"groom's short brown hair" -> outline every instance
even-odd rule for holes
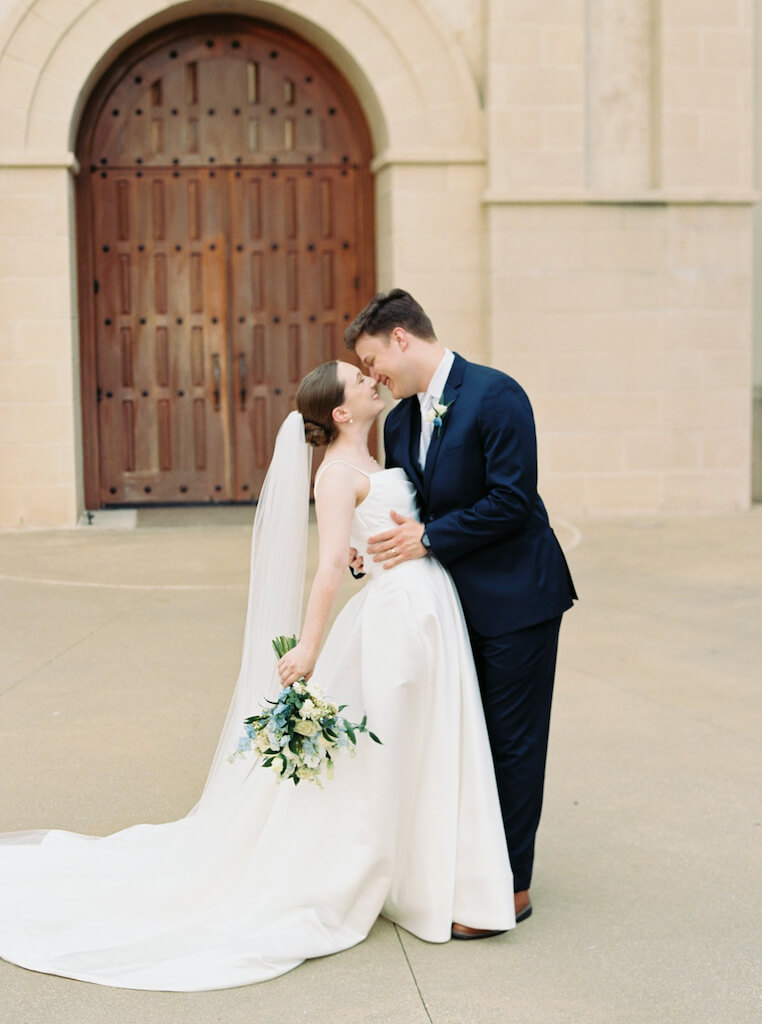
[[[436,340],[436,336],[430,319],[416,300],[407,292],[401,289],[394,289],[386,293],[378,292],[347,328],[344,335],[347,349],[354,350],[357,340],[364,334],[373,335],[389,335],[394,328],[399,326],[425,340]]]

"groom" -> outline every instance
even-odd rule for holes
[[[417,487],[423,523],[392,513],[395,528],[372,538],[367,552],[389,569],[405,560],[432,554],[450,571],[463,605],[481,689],[513,875],[517,922],[531,915],[530,886],[536,833],[541,811],[551,703],[561,616],[577,597],[565,559],[537,491],[537,461],[534,419],[528,398],[516,381],[498,370],[470,363],[438,342],[429,317],[408,292],[398,289],[376,295],[345,331],[345,341],[376,380],[387,386],[399,402],[387,417],[384,436],[387,468],[402,467]],[[454,925],[453,936],[478,939],[492,933]]]

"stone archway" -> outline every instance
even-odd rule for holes
[[[0,354],[7,349],[14,364],[14,422],[8,438],[20,467],[17,487],[0,496],[0,523],[72,526],[94,499],[84,488],[87,453],[83,456],[83,434],[93,437],[80,396],[80,333],[92,296],[93,278],[77,274],[80,255],[73,214],[81,168],[73,152],[84,112],[99,81],[133,44],[183,18],[202,16],[221,6],[208,0],[145,0],[121,5],[110,0],[69,0],[59,7],[44,0],[18,0],[0,25],[0,160],[6,209],[13,211],[7,240],[18,239],[14,262],[15,284],[0,310]],[[420,295],[441,324],[446,318],[459,336],[483,338],[483,299],[478,279],[484,158],[483,115],[477,85],[452,30],[425,0],[389,0],[381,13],[373,0],[333,0],[329,5],[315,5],[313,0],[226,0],[224,11],[262,19],[309,42],[341,71],[361,107],[372,137],[375,186],[377,279],[369,291],[401,282]],[[433,274],[423,242],[443,183],[448,188],[452,216],[437,220],[437,252],[446,253],[455,244],[463,258],[458,268],[447,265],[444,273]],[[35,367],[17,339],[31,339]],[[32,404],[47,413],[29,425]]]
[[[343,328],[374,285],[370,141],[363,115],[348,85],[323,56],[289,32],[249,19],[223,17],[188,20],[152,34],[126,52],[95,88],[81,125],[76,155],[82,166],[78,188],[81,281],[91,283],[81,309],[82,394],[87,507],[156,502],[250,501],[259,491],[279,424],[292,406],[298,381],[309,366],[340,355]]]

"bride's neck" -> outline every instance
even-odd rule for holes
[[[329,451],[346,455],[354,453],[359,456],[369,456],[368,439],[371,424],[365,424],[355,423],[341,430],[339,434],[328,446]]]

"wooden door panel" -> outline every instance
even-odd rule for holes
[[[353,217],[355,179],[338,169],[287,169],[276,171],[245,170],[232,178],[232,226],[231,287],[234,329],[233,360],[237,375],[234,403],[235,413],[237,498],[242,499],[260,487],[281,421],[294,406],[299,382],[306,371],[326,359],[341,357],[343,330],[358,302],[358,270],[353,240],[358,229]],[[351,211],[343,225],[333,211],[347,208]]]
[[[223,177],[203,172],[147,172],[130,175],[111,173],[99,179],[95,233],[99,240],[116,238],[116,245],[104,240],[96,253],[98,329],[97,346],[103,501],[135,503],[140,501],[225,500],[231,497],[232,477],[229,384],[227,361],[226,240],[226,184]]]
[[[299,380],[311,366],[342,354],[343,327],[373,289],[370,142],[360,108],[340,74],[316,50],[283,30],[239,17],[198,18],[168,26],[126,52],[95,91],[83,119],[77,151],[86,172],[79,185],[82,272],[97,282],[92,299],[83,290],[83,423],[98,436],[85,442],[87,504],[251,500],[259,491],[279,424],[292,406]]]

